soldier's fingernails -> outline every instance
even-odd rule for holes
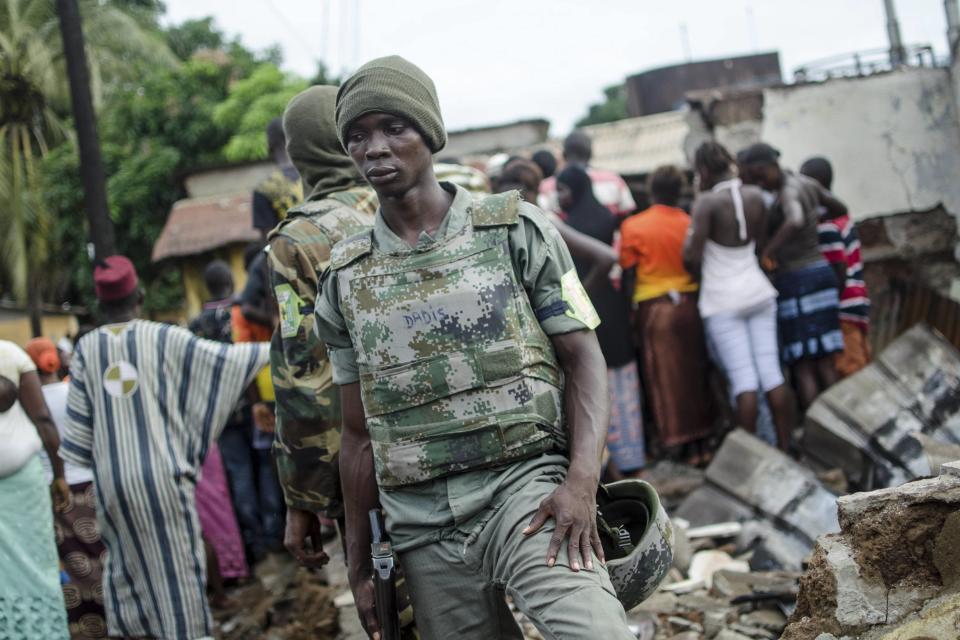
[[[579,571],[579,564],[578,562],[574,560],[571,564],[571,569],[576,572]]]
[[[554,557],[549,557],[547,562],[548,566],[549,567],[553,567],[555,564],[556,558]]]
[[[528,525],[524,530],[523,528],[522,534],[525,535],[529,533],[531,529]]]
[[[593,564],[592,560],[588,560],[585,565],[588,570],[593,570]]]

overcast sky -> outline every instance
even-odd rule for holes
[[[283,48],[285,69],[308,77],[322,58],[334,71],[351,70],[372,57],[398,53],[422,67],[435,80],[448,129],[458,129],[542,116],[552,121],[552,134],[565,135],[592,102],[600,101],[603,87],[620,82],[632,73],[685,61],[687,53],[684,36],[694,60],[773,50],[779,51],[785,80],[797,66],[837,54],[887,47],[883,0],[408,0],[167,0],[166,23],[212,15],[220,28],[258,50],[277,43]],[[940,56],[946,53],[943,0],[896,0],[904,42],[932,44]]]

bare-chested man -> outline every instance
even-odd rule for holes
[[[822,207],[830,218],[846,215],[847,207],[814,180],[785,171],[779,166],[779,152],[768,144],[758,143],[740,152],[737,159],[744,183],[754,184],[775,195],[769,213],[770,239],[761,256],[773,265],[773,281],[778,293],[778,320],[782,361],[791,367],[802,408],[806,409],[820,393],[838,380],[834,354],[844,351],[844,343],[839,323],[839,284],[836,276],[819,249],[818,225]]]

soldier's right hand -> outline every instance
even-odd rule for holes
[[[321,568],[329,561],[329,557],[324,550],[321,535],[321,525],[318,515],[314,512],[293,508],[288,508],[284,536],[284,546],[296,559],[301,566],[316,568]],[[309,538],[313,549],[308,549],[306,544]]]
[[[351,580],[351,587],[354,597],[355,604],[362,625],[369,637],[373,640],[380,640],[379,626],[379,622],[376,615],[375,606],[374,588],[372,578],[368,577],[356,580]]]

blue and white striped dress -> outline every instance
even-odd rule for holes
[[[210,442],[219,435],[242,392],[269,358],[267,344],[230,345],[200,339],[178,327],[140,320],[102,327],[81,339],[72,360],[68,412],[69,421],[60,448],[63,459],[93,468],[97,499],[97,516],[107,554],[103,575],[103,595],[109,635],[194,640],[211,636],[213,625],[206,599],[205,558],[194,496],[195,481]]]

